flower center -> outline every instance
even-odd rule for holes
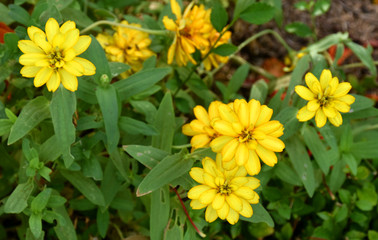
[[[319,103],[321,107],[326,106],[328,104],[329,100],[330,100],[328,96],[324,96],[318,100]]]
[[[249,141],[255,139],[252,136],[252,131],[248,130],[250,129],[247,129],[243,130],[241,134],[239,136],[239,142],[241,143]]]
[[[231,188],[228,184],[229,183],[224,183],[224,184],[219,186],[218,190],[218,194],[219,193],[223,195],[228,195],[232,193],[232,189]]]
[[[61,68],[64,64],[63,57],[64,59],[64,57],[60,51],[58,47],[54,47],[56,48],[52,50],[52,52],[47,56],[51,59],[49,60],[50,66],[51,68],[56,69]]]

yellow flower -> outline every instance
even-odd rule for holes
[[[228,105],[220,104],[218,108],[220,119],[214,120],[212,126],[219,134],[220,136],[211,141],[210,146],[214,152],[218,153],[218,157],[222,159],[223,167],[229,170],[237,166],[244,166],[249,175],[256,175],[261,171],[260,159],[269,166],[274,166],[277,162],[277,157],[275,152],[283,152],[285,145],[278,137],[283,136],[283,126],[279,121],[275,120],[269,121],[274,111],[265,105],[261,105],[259,101],[252,99],[248,103],[243,99],[238,99]]]
[[[298,112],[297,117],[299,121],[307,121],[311,119],[315,116],[315,121],[318,128],[323,127],[328,119],[336,128],[342,124],[342,117],[340,112],[345,113],[350,110],[350,106],[355,100],[355,98],[347,93],[351,90],[351,84],[348,82],[339,83],[338,77],[332,77],[331,70],[326,69],[321,72],[320,81],[311,73],[306,73],[305,78],[306,84],[309,88],[302,86],[296,86],[295,91],[300,97],[308,101],[307,105],[301,108]]]
[[[211,70],[212,67],[217,68],[219,65],[219,63],[225,63],[228,61],[229,57],[225,56],[221,56],[217,54],[213,53],[211,53],[207,58],[203,60],[203,63],[207,71]],[[209,39],[210,44],[209,47],[201,51],[201,54],[203,58],[210,50],[210,47],[214,45],[220,34],[221,33],[217,32],[213,27],[210,34]],[[228,43],[230,38],[231,38],[231,32],[227,30],[222,36],[214,47],[215,48],[223,44]]]
[[[65,88],[71,91],[76,91],[78,86],[78,76],[95,74],[96,67],[89,61],[83,58],[77,56],[84,52],[89,46],[92,39],[88,36],[79,36],[79,31],[73,21],[67,21],[60,28],[58,22],[51,17],[46,23],[45,29],[46,33],[34,26],[29,27],[27,30],[30,40],[20,40],[17,45],[24,54],[20,56],[19,61],[24,66],[20,71],[22,76],[31,78],[34,77],[34,84],[36,88],[46,84],[48,90],[54,92],[59,86],[61,82]]]
[[[259,195],[253,190],[260,186],[259,180],[253,177],[246,177],[247,173],[244,167],[236,168],[230,172],[223,169],[220,162],[216,162],[212,159],[206,156],[202,161],[203,168],[193,167],[189,174],[194,180],[201,184],[190,189],[188,193],[188,198],[192,199],[190,206],[194,209],[202,209],[206,207],[205,217],[206,221],[211,222],[215,221],[218,217],[223,220],[225,219],[231,224],[235,224],[239,219],[239,215],[249,218],[253,215],[253,210],[250,204],[257,204],[259,201]]]
[[[192,149],[193,151],[198,148],[202,148],[209,147],[209,142],[218,136],[218,135],[211,125],[211,123],[214,119],[219,118],[218,107],[222,102],[215,101],[210,104],[209,109],[209,113],[200,105],[196,106],[193,110],[195,115],[197,119],[193,120],[189,124],[185,124],[182,128],[182,133],[189,136],[193,136],[191,140]]]
[[[151,43],[148,33],[143,32],[133,29],[126,28],[122,27],[117,27],[115,33],[111,36],[107,34],[99,34],[96,38],[105,50],[107,57],[110,61],[119,62],[125,63],[131,66],[131,71],[127,72],[130,73],[139,71],[142,67],[143,61],[155,54],[148,48]],[[120,23],[127,25],[135,26],[136,27],[141,27],[141,25],[133,23],[130,24],[125,20]]]
[[[170,0],[172,13],[177,17],[175,21],[166,16],[163,18],[163,22],[167,30],[173,31],[175,34],[174,39],[168,51],[168,64],[172,63],[175,56],[176,62],[179,66],[184,66],[189,61],[196,65],[196,62],[191,55],[197,49],[201,50],[203,48],[209,46],[208,36],[212,28],[210,21],[210,10],[205,10],[204,5],[196,6],[193,7],[193,2],[187,6],[182,16],[181,9],[176,0]]]

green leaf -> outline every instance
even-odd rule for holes
[[[160,81],[171,72],[171,68],[168,67],[164,68],[155,68],[143,70],[136,73],[132,75],[125,79],[118,81],[113,84],[118,91],[121,100],[128,99],[135,95],[140,93],[149,88],[155,84]]]
[[[149,146],[135,145],[134,145],[127,145],[122,148],[135,159],[150,169],[155,167],[160,161],[169,155],[169,153],[165,151]]]
[[[275,12],[275,8],[272,6],[265,3],[259,2],[257,2],[252,4],[246,9],[241,13],[240,17],[244,20],[252,24],[262,24],[267,22],[271,20],[274,16]]]
[[[7,213],[20,213],[28,206],[27,201],[34,187],[34,182],[32,178],[31,178],[25,183],[19,184],[8,198],[4,206],[4,212]]]
[[[43,214],[39,213],[38,214],[32,213],[29,219],[29,226],[31,231],[35,238],[39,238],[41,236],[42,232],[42,215]]]
[[[373,106],[374,106],[374,101],[371,99],[360,95],[354,94],[350,94],[355,97],[355,101],[351,106],[351,113],[362,110],[369,108]]]
[[[151,200],[150,223],[150,236],[151,240],[159,240],[163,239],[164,233],[169,221],[170,205],[169,186],[167,185],[151,193]]]
[[[16,121],[12,127],[8,140],[8,145],[12,144],[23,137],[39,124],[41,122],[46,119],[50,117],[49,101],[43,96],[40,96],[30,101],[22,108],[21,112]]]
[[[302,22],[295,22],[288,24],[285,26],[285,30],[289,33],[295,34],[296,35],[300,37],[308,37],[312,35],[313,33],[310,27],[306,24]]]
[[[368,233],[368,240],[373,240],[378,239],[378,232],[373,230],[369,230]]]
[[[229,44],[228,43],[220,45],[212,50],[212,53],[219,54],[217,55],[224,56],[228,56],[234,53],[238,48],[232,44]]]
[[[90,201],[94,204],[97,205],[101,206],[105,206],[105,202],[104,197],[102,193],[94,181],[86,177],[80,172],[73,171],[61,169],[60,171],[63,176]]]
[[[329,0],[317,0],[314,5],[314,6],[312,10],[312,15],[315,16],[319,16],[325,13],[329,10],[331,5],[331,1]]]
[[[50,106],[50,110],[55,133],[59,147],[63,155],[64,164],[67,168],[73,163],[74,159],[71,153],[71,144],[73,144],[75,140],[75,127],[72,121],[72,117],[76,109],[76,102],[75,93],[70,91],[66,89],[61,85],[53,94],[52,100]]]
[[[254,3],[254,0],[237,0],[236,3],[234,11],[234,17],[233,21],[234,21],[239,18],[241,13],[245,11],[246,11],[247,8]]]
[[[116,150],[119,141],[120,135],[118,126],[119,110],[119,105],[117,97],[117,92],[114,86],[112,84],[106,88],[100,87],[96,88],[96,94],[104,120],[105,129],[107,140],[108,152],[112,152]]]
[[[358,202],[357,200],[356,205],[356,206],[362,210],[363,211],[370,211],[374,208],[373,207],[377,205],[378,197],[374,184],[369,182],[365,182],[364,186],[361,188],[357,189]]]
[[[228,94],[226,95],[225,102],[227,102],[231,99],[233,95],[235,95],[242,85],[246,79],[248,75],[250,69],[248,64],[243,64],[235,71],[228,84],[226,89]]]
[[[331,167],[331,162],[329,161],[330,157],[328,153],[326,148],[320,139],[315,129],[316,128],[311,127],[308,125],[304,126],[303,136],[306,144],[314,156],[315,159],[317,163],[325,175],[327,175],[329,171],[330,165]]]
[[[248,218],[244,217],[240,215],[240,219],[246,221],[254,223],[258,223],[263,222],[267,224],[271,227],[274,227],[274,222],[272,218],[268,212],[262,205],[261,203],[257,203],[259,204],[254,204],[252,205],[253,213],[252,217]]]
[[[341,158],[348,166],[353,175],[356,176],[357,174],[358,163],[354,156],[352,154],[348,153],[343,153],[345,154],[342,154]]]
[[[351,41],[347,41],[346,40],[345,45],[351,49],[367,68],[368,68],[372,75],[376,76],[377,74],[376,65],[375,67],[374,60],[371,54],[367,49],[362,46]]]
[[[179,153],[172,155],[166,157],[152,169],[142,181],[138,187],[137,192],[137,196],[142,196],[148,194],[165,185],[189,171],[192,166],[194,162],[192,158],[185,157],[186,151],[183,150]]]
[[[301,186],[303,185],[301,181],[292,167],[287,163],[283,161],[278,161],[277,165],[274,167],[274,171],[278,178],[290,184],[297,186]]]
[[[106,236],[107,231],[109,226],[110,220],[110,215],[108,210],[105,210],[103,213],[99,207],[97,210],[97,216],[96,221],[98,230],[102,238],[105,238]]]
[[[9,6],[9,16],[17,22],[27,26],[31,23],[29,14],[28,13],[25,9],[17,5],[11,4]]]
[[[101,166],[99,161],[96,157],[92,156],[88,157],[90,158],[84,158],[81,165],[83,174],[87,177],[90,177],[98,181],[103,179],[103,174]]]
[[[344,182],[346,178],[346,175],[344,171],[345,164],[344,161],[338,161],[333,166],[329,180],[329,186],[331,191],[334,192],[338,191],[340,189]]]
[[[217,31],[217,32],[221,32],[226,25],[228,20],[228,15],[225,9],[222,5],[220,1],[217,0],[213,2],[213,5],[210,17],[211,22],[213,26]]]
[[[299,130],[301,123],[297,120],[296,116],[298,109],[297,109],[293,107],[287,107],[280,111],[278,115],[273,118],[273,120],[277,120],[284,125],[284,135],[280,137],[283,141],[284,140],[289,138]]]
[[[36,238],[31,231],[31,229],[29,228],[26,229],[26,234],[25,239],[28,240],[44,240],[45,238],[45,232],[43,231],[42,230],[42,234],[40,234],[39,238]]]
[[[119,191],[123,182],[121,178],[116,175],[118,174],[113,174],[117,171],[112,161],[108,161],[105,168],[104,173],[104,177],[101,183],[101,188],[100,188],[104,196],[105,202],[107,208],[111,204],[114,198]]]
[[[53,211],[61,215],[64,220],[65,220],[64,223],[60,221],[59,220],[57,224],[54,228],[56,234],[59,240],[66,240],[68,239],[72,240],[76,240],[77,238],[75,229],[73,224],[64,206],[59,207],[53,208]]]
[[[4,22],[5,24],[9,26],[13,21],[13,17],[12,19],[9,15],[9,9],[4,4],[0,2],[0,21]]]
[[[79,27],[84,28],[92,24],[94,22],[88,16],[87,14],[81,11],[71,7],[70,8],[66,8],[61,11],[64,21],[70,20],[75,22]]]
[[[158,135],[158,132],[156,128],[152,126],[141,121],[136,120],[132,118],[126,117],[121,117],[119,120],[119,126],[121,130],[127,133],[137,135],[135,134],[140,134],[148,136]]]
[[[351,147],[350,150],[352,154],[359,158],[363,158],[367,159],[372,158],[377,158],[378,154],[378,142],[375,140],[371,140],[373,141],[368,141],[354,142]]]
[[[40,146],[39,153],[39,157],[41,162],[47,162],[56,160],[62,153],[59,144],[57,140],[57,136],[55,134],[48,139]]]
[[[167,92],[161,102],[158,111],[157,111],[155,120],[153,124],[155,128],[159,130],[160,134],[156,136],[152,136],[152,146],[160,149],[170,153],[173,140],[174,133],[175,127],[175,118],[172,100],[171,93]]]
[[[319,53],[324,51],[331,47],[333,45],[346,41],[348,38],[348,33],[335,33],[337,34],[332,34],[327,36],[320,40],[308,46],[307,49],[310,54]]]
[[[13,124],[13,122],[8,119],[0,119],[0,136],[2,136],[9,133]]]
[[[115,77],[123,73],[131,68],[130,66],[124,63],[120,62],[109,62],[109,66],[112,77]]]
[[[42,211],[46,206],[48,202],[52,192],[52,189],[50,188],[46,188],[35,197],[31,203],[31,208],[32,212],[36,212],[41,213]]]
[[[342,131],[340,139],[340,147],[339,145],[340,151],[345,152],[349,152],[350,150],[350,148],[353,142],[353,137],[352,133],[351,126],[347,121],[346,124],[341,125]]]
[[[47,207],[54,208],[63,206],[67,201],[66,198],[63,197],[57,194],[53,193],[50,197],[47,204]]]
[[[254,99],[260,101],[261,104],[264,104],[268,93],[268,86],[266,82],[264,80],[260,79],[252,85],[252,87],[250,91],[250,95],[249,99]]]
[[[303,143],[296,137],[292,137],[291,139],[285,142],[287,152],[295,170],[302,182],[309,196],[312,197],[315,191],[316,186],[315,181],[314,170],[310,159]]]

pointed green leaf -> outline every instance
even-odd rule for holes
[[[270,227],[274,227],[274,222],[272,218],[268,212],[262,205],[261,203],[257,203],[259,204],[254,204],[252,205],[253,213],[252,217],[248,218],[241,216],[240,215],[240,219],[246,221],[254,223],[258,223],[262,222],[267,223]]]
[[[268,93],[268,87],[267,83],[263,80],[259,80],[253,84],[251,89],[250,91],[250,95],[249,99],[254,99],[260,101],[261,104],[264,104]]]
[[[135,145],[134,145],[127,145],[122,148],[135,159],[137,160],[144,165],[149,168],[153,168],[163,159],[169,155],[169,153],[165,151],[149,146]]]
[[[157,135],[158,135],[158,132],[156,128],[152,126],[141,121],[139,121],[129,117],[120,117],[119,122],[119,126],[121,130],[130,134],[140,134],[148,136]]]
[[[64,222],[58,221],[57,225],[54,228],[56,234],[59,240],[65,240],[69,239],[72,240],[76,240],[77,238],[75,229],[73,224],[69,216],[65,207],[63,206],[59,206],[61,207],[57,207],[53,208],[53,211],[61,215],[65,221]]]
[[[252,4],[246,9],[241,13],[240,18],[252,24],[262,24],[267,22],[271,20],[274,16],[275,12],[275,8],[272,6],[268,4],[261,2],[256,2]]]
[[[40,96],[30,101],[22,108],[21,112],[16,121],[12,127],[8,140],[8,145],[12,144],[23,137],[41,122],[45,119],[50,117],[49,102],[44,96]]]
[[[48,202],[52,192],[52,189],[50,188],[46,188],[35,197],[31,203],[31,210],[34,212],[42,212],[42,211],[46,206]]]
[[[228,20],[228,15],[225,9],[222,5],[222,3],[218,0],[217,0],[213,2],[213,4],[212,9],[210,17],[211,22],[215,29],[219,32],[221,32],[226,25]]]
[[[105,238],[109,226],[110,220],[110,215],[108,210],[105,210],[103,213],[99,207],[97,210],[97,215],[96,219],[97,225],[98,230],[101,236],[101,237]]]
[[[220,45],[212,50],[212,53],[214,53],[221,56],[228,56],[234,53],[238,49],[235,45],[227,43],[225,44]]]
[[[29,226],[31,231],[34,236],[34,237],[38,239],[41,236],[42,232],[42,213],[33,213],[30,215],[29,222]]]
[[[169,221],[170,205],[169,190],[169,186],[165,184],[165,186],[151,193],[151,201],[150,224],[150,236],[151,240],[158,240],[163,239],[164,233]]]
[[[376,76],[377,74],[376,65],[375,67],[374,60],[371,54],[367,49],[362,46],[351,41],[347,41],[346,43],[345,41],[345,45],[350,48],[367,68],[368,68],[372,75]]]
[[[19,184],[8,198],[4,206],[4,212],[7,213],[20,213],[28,206],[27,201],[34,187],[34,183],[33,179],[30,178],[26,183],[20,184]]]

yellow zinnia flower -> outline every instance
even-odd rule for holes
[[[226,56],[222,56],[214,53],[210,53],[208,57],[203,60],[203,63],[207,71],[211,70],[212,67],[217,68],[219,65],[219,63],[226,63],[230,57]],[[209,48],[212,47],[218,38],[220,34],[220,33],[215,30],[215,28],[213,28],[210,33],[209,40],[210,44],[209,47],[201,51],[201,54],[203,58],[211,49]],[[223,44],[228,43],[230,38],[231,38],[231,32],[227,30],[222,36],[213,48],[215,48]]]
[[[74,21],[67,21],[60,28],[58,23],[55,19],[51,18],[46,22],[45,29],[46,33],[34,26],[28,27],[27,32],[30,40],[20,40],[17,45],[24,54],[20,56],[19,61],[24,66],[20,71],[22,76],[31,78],[34,77],[34,84],[36,88],[46,84],[48,90],[54,92],[59,86],[61,82],[65,88],[71,91],[76,91],[78,86],[78,76],[95,74],[96,67],[89,61],[83,58],[77,56],[84,52],[89,46],[92,39],[88,36],[79,36],[79,32]]]
[[[283,126],[279,121],[275,120],[269,121],[274,111],[265,105],[261,105],[259,101],[252,99],[248,103],[243,99],[238,99],[228,105],[220,104],[218,108],[220,119],[214,121],[212,125],[214,129],[218,132],[220,136],[211,141],[210,146],[214,152],[219,153],[217,157],[222,158],[223,167],[229,170],[236,166],[244,166],[249,175],[256,175],[261,171],[260,159],[269,166],[274,166],[277,162],[277,157],[275,152],[283,152],[285,145],[278,137],[283,136]],[[229,161],[236,161],[230,164]]]
[[[163,18],[163,22],[167,30],[173,31],[175,34],[174,39],[168,51],[168,64],[172,63],[175,56],[176,62],[179,66],[184,66],[189,61],[196,65],[196,62],[191,55],[197,49],[201,50],[203,48],[209,46],[208,36],[212,28],[210,21],[210,10],[205,10],[204,5],[196,6],[193,7],[193,2],[187,6],[182,16],[181,9],[176,0],[170,0],[172,13],[177,17],[175,21],[166,16]]]
[[[302,98],[308,101],[307,105],[301,108],[298,112],[297,117],[299,121],[307,121],[311,119],[315,116],[315,121],[318,128],[323,127],[328,119],[336,128],[342,124],[342,117],[340,112],[345,113],[350,110],[350,106],[355,100],[355,98],[347,93],[351,90],[351,84],[348,82],[339,83],[338,77],[332,77],[331,70],[326,69],[321,72],[320,81],[311,73],[307,73],[305,76],[305,80],[308,87],[300,86],[295,86],[295,92]]]
[[[182,133],[188,136],[193,136],[191,140],[192,149],[193,151],[198,148],[204,148],[209,146],[210,141],[211,141],[218,136],[217,132],[213,128],[210,123],[215,119],[219,118],[218,106],[222,103],[218,101],[214,101],[210,104],[208,113],[202,106],[198,105],[193,110],[195,115],[197,119],[194,120],[189,123],[184,125],[182,128]]]
[[[117,27],[115,33],[111,36],[105,33],[103,34],[98,34],[96,38],[105,50],[107,57],[110,61],[119,62],[125,63],[131,66],[131,71],[128,72],[129,74],[135,72],[139,71],[142,67],[145,60],[155,54],[148,48],[151,43],[148,33],[143,32],[133,29],[126,28],[122,27]],[[120,23],[127,25],[130,25],[136,27],[141,27],[141,25],[134,23],[130,24],[125,20]]]
[[[260,186],[260,181],[253,177],[247,177],[247,172],[244,167],[236,168],[231,171],[227,171],[222,168],[222,164],[217,161],[217,163],[212,159],[206,156],[202,161],[203,168],[193,167],[189,173],[194,180],[201,184],[190,189],[188,193],[188,198],[192,199],[190,206],[194,209],[202,209],[206,207],[205,217],[206,221],[211,222],[215,221],[218,217],[223,220],[225,219],[231,224],[235,224],[239,219],[239,215],[249,218],[253,215],[253,210],[250,204],[257,204],[259,201],[259,196],[254,190]]]

